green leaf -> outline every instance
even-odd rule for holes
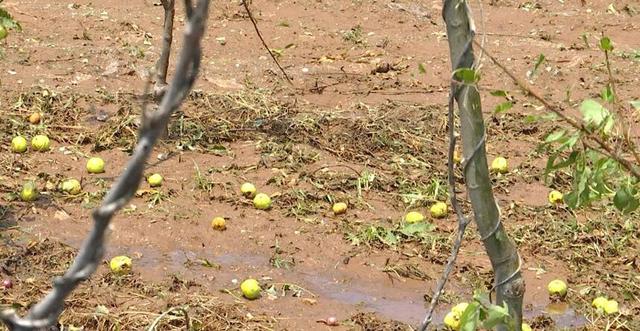
[[[381,238],[381,241],[387,245],[390,246],[394,246],[398,243],[398,239],[395,234],[391,231],[387,231],[387,232],[384,238]]]
[[[475,301],[474,301],[467,306],[460,319],[460,331],[476,331],[479,322],[481,304]]]
[[[609,37],[603,36],[600,40],[599,46],[602,51],[609,52],[613,50],[613,46],[611,41]]]
[[[454,76],[457,80],[462,82],[466,85],[471,85],[476,83],[480,80],[480,76],[478,72],[477,73],[474,69],[468,68],[460,68],[454,71]]]
[[[497,114],[502,113],[512,108],[513,104],[511,101],[507,101],[497,105],[494,110],[494,114]]]
[[[607,109],[602,106],[601,104],[596,101],[591,99],[588,99],[583,101],[580,107],[580,110],[583,115],[583,120],[588,124],[598,126],[602,125],[606,118],[609,117],[609,113]]]
[[[613,91],[609,83],[603,90],[601,94],[601,96],[604,102],[606,102],[613,103],[615,98]]]
[[[546,59],[545,55],[541,53],[537,58],[533,69],[530,73],[529,76],[530,80],[535,74],[540,66]]]
[[[550,142],[554,142],[564,137],[566,130],[562,129],[559,129],[550,134],[545,138],[545,142],[550,143]]]
[[[634,100],[636,101],[631,101],[629,102],[636,111],[640,110],[640,100]]]
[[[419,63],[418,65],[418,69],[421,74],[426,74],[426,68],[424,63]]]
[[[508,95],[506,91],[502,90],[495,90],[490,92],[490,93],[492,96],[501,97],[505,97],[505,99]]]
[[[614,206],[620,211],[625,214],[629,213],[635,210],[640,206],[640,201],[634,196],[638,193],[635,189],[628,185],[626,185],[619,188],[615,195],[613,199]]]
[[[402,234],[408,237],[411,237],[415,235],[420,233],[432,231],[434,227],[433,224],[432,224],[425,222],[419,222],[417,223],[406,224],[398,231]]]
[[[494,305],[490,306],[488,310],[486,318],[483,323],[483,327],[487,329],[493,329],[496,325],[506,323],[506,321],[509,317],[508,309],[505,302],[505,307]]]
[[[1,8],[0,9],[0,25],[2,25],[6,28],[11,29],[13,29],[17,31],[21,31],[22,29],[20,24],[16,21],[13,18],[5,9]]]

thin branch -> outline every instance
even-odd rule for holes
[[[584,124],[562,112],[558,107],[553,105],[545,99],[531,87],[526,83],[515,76],[515,74],[508,69],[501,63],[489,52],[485,49],[479,43],[474,40],[474,44],[480,48],[487,56],[497,66],[514,81],[517,86],[543,104],[548,109],[574,128],[586,134],[586,137],[593,141],[598,147],[593,149],[615,160],[631,173],[635,177],[640,179],[640,170],[638,169],[628,160],[613,150],[615,149],[600,137],[587,128]]]
[[[266,43],[257,25],[257,22],[254,17],[249,7],[248,0],[242,0],[242,5],[243,5],[258,36],[264,47],[267,51],[279,69],[283,74],[285,78],[289,84],[293,85],[292,79],[288,75],[275,56]]]
[[[53,283],[53,290],[38,303],[31,308],[26,318],[21,318],[12,310],[0,312],[0,318],[11,330],[18,331],[36,330],[55,324],[63,309],[64,301],[81,282],[87,279],[95,272],[103,257],[105,248],[105,235],[112,217],[133,196],[139,185],[143,174],[145,163],[149,156],[155,143],[170,119],[171,114],[177,110],[193,85],[198,74],[201,57],[201,42],[208,13],[209,0],[200,0],[195,8],[191,9],[193,13],[186,25],[184,43],[173,80],[157,111],[144,113],[139,140],[124,171],[110,190],[99,207],[93,211],[94,226],[88,237],[83,243],[78,255],[71,266],[63,276],[55,279]],[[185,1],[186,6],[190,3]]]

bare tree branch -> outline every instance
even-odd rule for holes
[[[258,30],[257,22],[254,17],[249,7],[248,0],[242,0],[242,5],[243,5],[258,36],[264,47],[267,51],[276,65],[280,70],[289,84],[294,85],[291,79],[288,75],[275,56],[266,43],[259,29]]]
[[[156,81],[154,89],[154,94],[159,97],[160,97],[166,92],[167,84],[166,80],[169,62],[172,43],[173,27],[175,12],[175,0],[161,0],[164,11],[163,36],[163,40],[161,54],[156,66]]]
[[[64,301],[81,282],[87,279],[95,272],[103,257],[105,246],[105,234],[111,219],[116,211],[123,207],[136,191],[143,175],[144,166],[156,142],[168,123],[171,114],[178,109],[192,87],[198,74],[201,57],[201,42],[208,14],[209,0],[199,0],[195,8],[191,8],[191,1],[185,0],[189,20],[186,25],[184,43],[172,82],[157,111],[148,113],[143,112],[143,123],[140,130],[140,138],[124,171],[104,199],[102,205],[93,211],[94,227],[85,241],[72,265],[64,275],[54,280],[53,290],[38,303],[31,308],[26,318],[21,318],[12,310],[0,312],[0,318],[11,330],[18,331],[37,330],[55,324],[63,309]]]

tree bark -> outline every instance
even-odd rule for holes
[[[164,11],[163,38],[161,54],[156,66],[156,72],[157,74],[154,92],[157,97],[161,97],[164,93],[167,87],[167,75],[170,56],[172,43],[173,25],[175,13],[175,0],[161,0]]]
[[[507,303],[516,330],[520,331],[522,322],[522,308],[525,285],[520,271],[521,263],[515,244],[509,237],[500,221],[500,213],[493,194],[487,162],[485,142],[485,129],[479,92],[475,86],[454,82],[452,86],[455,90],[455,100],[458,105],[463,147],[466,163],[464,174],[466,186],[477,226],[494,271],[497,304]],[[465,0],[444,0],[443,15],[446,25],[452,69],[473,68],[475,59],[472,46],[475,30],[470,11]],[[507,325],[498,325],[497,330],[507,330]]]

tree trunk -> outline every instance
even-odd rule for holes
[[[167,85],[167,74],[171,49],[172,43],[173,24],[175,13],[175,0],[162,0],[161,2],[164,10],[163,39],[161,54],[156,66],[156,72],[157,74],[154,92],[157,97],[161,97],[166,89]]]
[[[495,276],[495,288],[497,295],[497,304],[501,305],[506,302],[515,324],[515,329],[520,331],[522,322],[522,307],[525,285],[520,272],[520,260],[515,243],[511,240],[500,222],[500,213],[493,194],[487,163],[485,143],[485,129],[482,113],[480,96],[476,87],[471,85],[464,85],[460,82],[452,84],[455,89],[455,99],[458,105],[464,154],[469,163],[465,168],[464,174],[466,186],[478,229],[491,262]],[[450,56],[453,70],[474,67],[474,57],[472,43],[475,33],[470,11],[465,0],[444,0],[443,17],[445,21],[450,49]],[[497,330],[507,330],[507,325],[499,325]]]

